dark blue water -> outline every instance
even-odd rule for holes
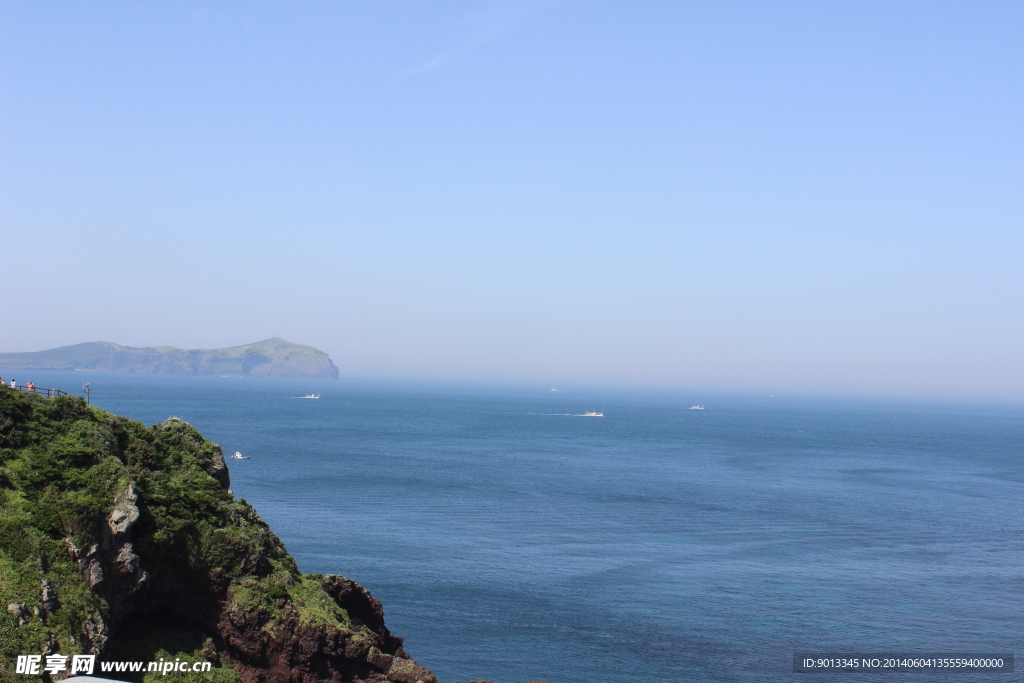
[[[387,623],[417,659],[447,681],[487,677],[505,683],[545,677],[556,683],[638,681],[1021,680],[1020,674],[794,674],[793,651],[836,650],[863,652],[1016,652],[1024,628],[1024,417],[1018,408],[783,399],[570,391],[551,393],[542,388],[406,386],[368,383],[38,374],[36,384],[72,385],[90,379],[95,405],[150,423],[180,415],[229,452],[240,450],[253,460],[231,462],[232,490],[252,503],[284,541],[304,572],[341,573],[367,586],[385,604]],[[574,416],[593,409],[606,412],[604,419]],[[706,411],[686,410],[694,400],[707,400]],[[295,399],[310,391],[323,393],[320,400]]]

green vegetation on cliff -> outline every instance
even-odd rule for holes
[[[359,585],[341,576],[302,575],[277,537],[246,502],[231,495],[227,468],[220,447],[206,440],[192,426],[176,418],[151,427],[86,405],[82,399],[67,396],[50,399],[0,386],[0,606],[0,665],[0,678],[21,678],[11,670],[17,654],[97,654],[100,660],[202,659],[214,663],[213,673],[178,675],[177,681],[232,682],[392,681],[406,683],[436,680],[410,658],[384,625],[381,605]]]
[[[274,338],[255,343],[231,348],[186,350],[168,346],[136,348],[123,346],[110,342],[89,342],[37,352],[13,353],[0,353],[0,368],[11,371],[46,370],[68,371],[75,370],[152,374],[272,377],[285,378],[323,378],[338,379],[339,371],[327,354],[313,347],[295,344],[279,338]]]

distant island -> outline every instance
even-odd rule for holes
[[[129,347],[110,342],[88,342],[36,352],[0,353],[0,367],[6,371],[85,371],[180,375],[290,378],[339,378],[339,370],[325,352],[310,346],[295,344],[280,338],[272,338],[260,342],[229,348],[187,350],[169,346],[143,347]]]

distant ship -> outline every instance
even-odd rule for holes
[[[579,416],[598,417],[603,417],[605,416],[603,412],[588,412],[581,415]]]
[[[702,405],[694,405],[689,408],[691,410],[704,410],[706,406]]]
[[[556,388],[551,388],[550,391],[553,392],[558,392],[561,391]]]
[[[237,451],[229,457],[232,459],[241,460],[247,459],[251,459],[251,457],[244,456],[239,452]]]
[[[296,398],[309,399],[318,399],[322,396],[319,394],[307,394],[304,396],[300,397],[296,397]]]

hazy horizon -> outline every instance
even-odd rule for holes
[[[782,392],[1024,400],[1024,174],[1022,6],[1013,3],[591,2],[336,3],[3,3],[2,20],[0,352],[35,351],[100,339],[130,346],[227,347],[278,337],[327,351],[344,376]]]

